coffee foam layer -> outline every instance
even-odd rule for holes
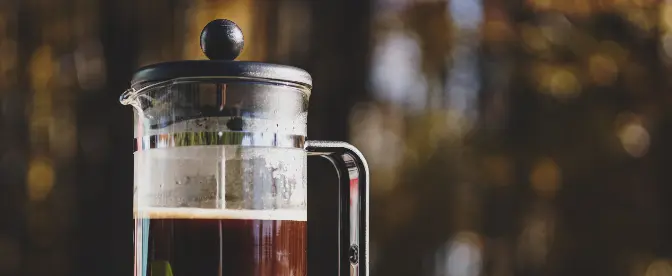
[[[307,221],[307,214],[306,210],[242,210],[220,209],[188,208],[169,208],[152,207],[148,208],[142,208],[134,211],[134,218],[161,219],[226,219],[249,220],[276,220],[299,221]]]

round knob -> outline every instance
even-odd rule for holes
[[[242,31],[234,22],[224,19],[216,19],[207,24],[202,31],[200,37],[200,45],[203,52],[210,60],[234,60],[242,51],[244,44],[244,40]]]

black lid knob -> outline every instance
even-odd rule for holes
[[[242,31],[234,22],[224,19],[216,19],[207,24],[202,31],[200,37],[200,45],[203,52],[210,60],[234,60],[242,51],[244,44],[244,40]]]

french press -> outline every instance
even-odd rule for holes
[[[302,69],[282,65],[234,60],[242,50],[244,44],[242,30],[230,20],[217,19],[207,24],[201,34],[201,48],[209,60],[190,60],[160,63],[140,68],[132,78],[131,87],[119,97],[122,104],[132,106],[134,111],[134,214],[135,276],[164,276],[271,275],[302,276],[307,274],[307,254],[319,254],[321,249],[307,248],[307,195],[306,164],[307,156],[323,156],[332,162],[339,176],[339,250],[338,275],[368,275],[368,200],[369,188],[367,163],[359,151],[348,143],[306,140],[307,107],[312,86],[311,76]]]

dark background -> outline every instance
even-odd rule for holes
[[[347,140],[365,152],[372,170],[371,216],[372,275],[645,275],[672,275],[672,174],[670,69],[672,65],[672,3],[652,0],[274,0],[169,0],[165,1],[99,0],[0,0],[0,275],[132,275],[132,111],[117,102],[137,67],[160,61],[204,58],[198,47],[198,35],[205,24],[215,18],[230,18],[243,28],[247,45],[239,60],[255,60],[301,66],[315,78],[309,115],[309,139]],[[330,196],[324,167],[310,177],[314,193]]]

